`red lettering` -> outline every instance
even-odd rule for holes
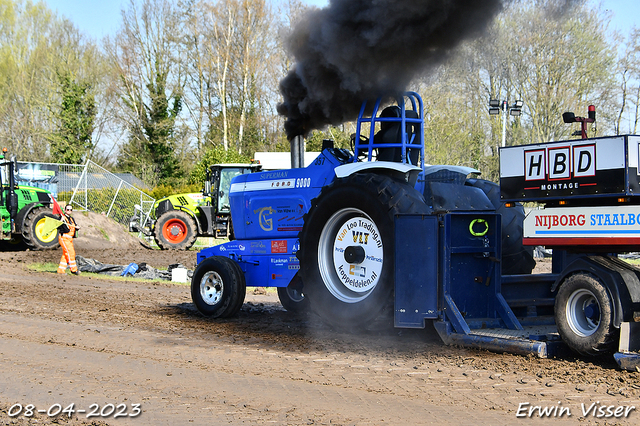
[[[542,226],[542,217],[540,216],[536,216],[535,219],[535,224],[536,228],[538,226]]]
[[[578,216],[577,221],[579,226],[584,226],[585,224],[585,216],[586,215],[582,214]]]
[[[560,225],[562,226],[566,226],[568,223],[568,219],[566,215],[562,215],[560,218]]]
[[[552,226],[556,227],[557,225],[558,227],[559,221],[558,217],[557,215],[553,215],[552,218]]]
[[[569,226],[576,226],[576,219],[575,215],[570,215],[569,218]]]

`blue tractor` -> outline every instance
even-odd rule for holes
[[[237,240],[199,251],[191,285],[192,300],[203,315],[224,318],[236,314],[243,304],[246,286],[277,287],[282,306],[291,311],[312,310],[328,324],[344,329],[361,330],[389,314],[397,328],[423,328],[431,321],[444,343],[547,357],[564,346],[585,357],[613,351],[619,366],[634,371],[640,368],[640,269],[618,258],[618,253],[637,250],[640,239],[640,136],[618,136],[506,147],[500,149],[500,186],[476,178],[478,171],[465,167],[424,165],[423,104],[417,93],[407,93],[394,104],[381,109],[381,101],[361,106],[351,151],[333,148],[331,140],[309,167],[241,175],[233,179],[230,190],[231,214]],[[540,245],[553,248],[552,273],[531,274],[534,264],[531,247]],[[588,119],[565,113],[564,122],[595,122],[595,109],[590,107]],[[532,210],[525,219],[521,202],[537,202],[542,207]]]
[[[476,178],[478,171],[467,167],[426,165],[423,139],[424,113],[422,100],[417,93],[410,92],[384,108],[380,100],[363,104],[357,122],[357,130],[352,139],[352,151],[334,148],[330,140],[313,163],[305,168],[244,174],[233,179],[230,191],[231,212],[236,240],[199,251],[191,285],[192,299],[203,316],[228,317],[237,313],[243,304],[246,286],[277,287],[280,300],[288,311],[311,309],[330,325],[352,329],[364,327],[385,312],[394,313],[396,324],[423,327],[426,319],[435,319],[442,315],[445,306],[438,271],[443,267],[440,245],[444,214],[460,211],[453,222],[466,231],[463,238],[473,240],[470,256],[484,259],[481,281],[488,286],[492,275],[530,273],[535,264],[531,249],[522,246],[522,222],[525,214],[521,205],[506,209],[501,201],[498,185]],[[491,304],[489,311],[478,315],[494,317],[506,316],[510,324],[509,310]],[[411,218],[431,218],[428,229],[420,224],[414,230]],[[411,253],[425,251],[427,257],[407,266]],[[411,309],[401,306],[416,299],[421,299]],[[399,217],[407,217],[400,225],[404,231],[395,228]],[[415,275],[426,268],[427,277]],[[490,286],[494,294],[500,290]]]

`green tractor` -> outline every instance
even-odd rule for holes
[[[129,226],[130,232],[141,232],[148,236],[153,236],[160,249],[187,250],[193,245],[197,237],[204,236],[234,239],[231,223],[229,196],[231,181],[235,176],[260,171],[263,167],[259,164],[217,164],[209,168],[202,192],[172,195],[156,201],[152,209],[151,217],[146,220],[141,209],[136,209],[136,214],[131,218]]]
[[[0,247],[13,249],[26,248],[37,250],[53,249],[58,247],[58,229],[46,225],[48,218],[58,219],[53,213],[51,207],[55,203],[52,194],[48,191],[39,188],[16,185],[14,175],[17,168],[15,157],[6,161],[7,151],[5,147],[0,155],[0,214],[1,220]]]

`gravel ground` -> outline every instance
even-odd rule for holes
[[[568,354],[552,360],[444,346],[430,324],[423,330],[387,329],[353,335],[328,328],[312,315],[294,315],[283,310],[273,291],[250,290],[238,317],[216,321],[201,317],[191,302],[188,286],[164,282],[124,281],[88,275],[75,276],[33,271],[29,265],[35,262],[58,262],[61,251],[0,253],[5,268],[0,280],[0,424],[125,424],[138,425],[215,424],[302,424],[345,425],[417,424],[536,424],[541,422],[557,424],[638,424],[640,404],[640,373],[618,371],[611,357],[588,359]],[[193,269],[196,252],[171,252],[145,249],[134,244],[119,249],[78,245],[80,255],[107,263],[144,262],[159,269],[176,262]],[[602,406],[623,407],[619,417],[582,412]],[[75,412],[71,418],[53,414],[72,405]],[[538,406],[552,411],[542,421],[539,409],[527,409]],[[549,265],[542,261],[537,270],[544,271]]]

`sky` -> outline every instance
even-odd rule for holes
[[[129,4],[129,0],[44,0],[49,7],[72,21],[85,34],[97,40],[105,36],[114,34],[118,27],[121,19],[120,10]],[[634,25],[638,25],[637,0],[602,0],[601,2],[604,8],[613,12],[611,27],[620,31],[627,36]],[[328,5],[328,0],[302,0],[308,4],[322,7]],[[595,4],[600,0],[590,0]]]
[[[81,32],[95,40],[100,40],[105,36],[115,34],[120,25],[121,19],[121,10],[129,5],[130,0],[43,0],[49,7],[73,22]],[[638,0],[587,0],[595,4],[602,4],[603,9],[612,11],[612,17],[609,29],[620,31],[624,36],[628,36],[633,26],[640,25],[636,11]],[[319,7],[325,7],[330,0],[301,0],[305,3]],[[578,8],[572,13],[580,13]]]
[[[121,18],[121,9],[126,8],[129,4],[131,0],[44,0],[51,10],[55,10],[61,15],[72,21],[78,29],[88,35],[92,38],[98,40],[107,35],[113,35],[119,26]],[[328,0],[301,0],[307,4],[322,7],[328,4]]]

